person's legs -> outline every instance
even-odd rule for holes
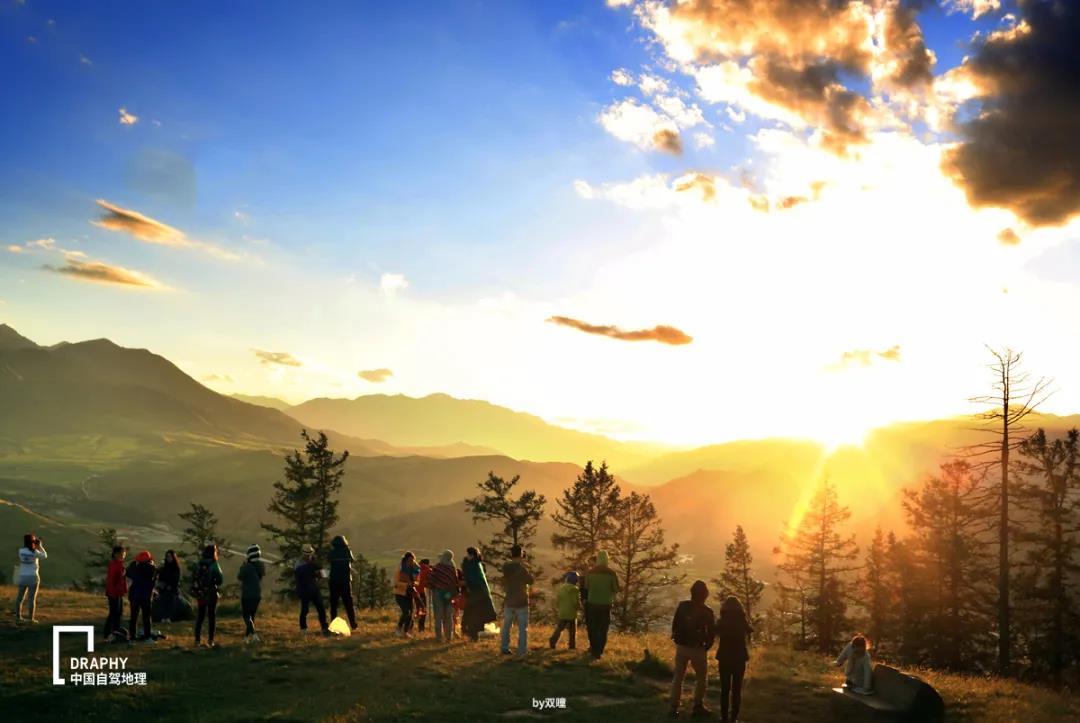
[[[347,583],[343,586],[342,595],[342,600],[349,624],[351,629],[355,630],[357,627],[353,597],[352,593],[351,584]]]
[[[732,721],[737,720],[740,712],[741,704],[741,692],[745,671],[745,662],[732,671],[731,692],[731,709]]]
[[[590,652],[595,655],[596,645],[596,634],[595,611],[595,606],[587,603],[585,607],[585,623]]]
[[[206,616],[206,603],[200,600],[201,601],[197,601],[197,614],[194,632],[195,641],[196,645],[200,644],[202,627]]]
[[[729,700],[732,682],[732,671],[722,664],[718,664],[718,671],[720,679],[721,711],[721,719],[726,722],[728,720]]]
[[[549,639],[549,648],[553,649],[556,647],[562,631],[566,626],[567,621],[559,620],[555,629],[552,635]]]
[[[698,648],[693,651],[693,655],[690,658],[690,662],[693,668],[695,674],[694,709],[700,709],[704,707],[704,697],[707,689],[708,669],[707,653],[704,649]]]
[[[509,643],[510,629],[514,615],[514,609],[508,606],[504,606],[501,634],[500,637],[500,645],[501,651],[505,654],[509,654]]]
[[[407,624],[411,619],[411,605],[408,596],[396,595],[395,598],[401,612],[397,625],[397,629],[404,633],[408,631]]]
[[[438,591],[434,591],[431,597],[431,612],[434,617],[433,624],[433,629],[436,640],[441,641],[443,637],[443,631],[444,627],[443,620],[443,605],[441,601],[441,593]]]
[[[329,588],[329,596],[330,618],[331,620],[337,617],[338,604],[341,596],[341,587],[340,583],[335,581],[330,583]]]
[[[518,627],[518,634],[517,655],[525,655],[527,652],[529,615],[529,608],[528,605],[515,609]]]
[[[141,606],[143,626],[143,635],[144,639],[150,639],[151,635],[151,600],[147,599],[140,602]]]
[[[261,602],[261,598],[255,598],[251,600],[250,615],[251,627],[253,635],[256,632],[255,627],[255,621],[257,614],[258,609]]]
[[[245,639],[255,633],[253,621],[253,601],[248,598],[241,598],[241,604],[242,616],[245,627]]]
[[[610,625],[610,617],[611,609],[610,605],[605,605],[601,606],[597,606],[597,649],[596,657],[601,657],[605,649]]]
[[[28,591],[28,585],[20,578],[17,583],[17,593],[14,605],[14,614],[18,620],[21,616],[21,612],[24,599]]]
[[[208,630],[208,641],[212,646],[214,642],[216,623],[216,609],[218,602],[217,598],[215,595],[207,604]]]
[[[301,595],[300,600],[301,604],[299,616],[299,629],[302,631],[307,629],[307,618],[310,602],[309,596],[306,593]]]
[[[322,631],[327,631],[329,627],[328,620],[327,620],[325,607],[320,593],[316,593],[313,598],[313,603],[317,612],[319,621]]]
[[[129,627],[129,639],[133,640],[137,639],[137,625],[139,609],[138,601],[134,597],[129,597],[130,618]]]
[[[674,667],[674,672],[670,695],[670,707],[673,712],[678,710],[681,701],[682,687],[689,658],[686,647],[681,645],[676,645]]]
[[[29,617],[31,621],[36,621],[36,600],[40,585],[40,580],[36,578],[31,578],[28,584],[27,594],[29,602]]]
[[[120,627],[121,623],[123,608],[123,598],[119,596],[107,596],[107,600],[109,609],[104,629],[104,636],[106,640]]]
[[[568,621],[567,622],[566,626],[569,632],[568,650],[576,650],[576,640],[577,622],[576,619]]]

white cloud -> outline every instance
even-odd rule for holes
[[[669,88],[667,81],[660,77],[648,74],[642,74],[639,81],[639,88],[644,95],[653,95],[659,93],[666,93]]]
[[[1001,6],[1000,0],[947,0],[945,5],[947,13],[962,12],[971,15],[972,19],[977,19],[983,15],[1000,10]]]
[[[125,107],[119,107],[119,121],[121,125],[131,126],[137,123],[139,119],[139,117],[127,111]]]
[[[409,285],[404,275],[396,273],[383,273],[380,279],[379,289],[386,297],[393,297],[406,289]]]
[[[656,105],[681,128],[691,128],[697,125],[706,124],[702,111],[696,104],[686,105],[682,99],[674,95],[658,96],[655,100]]]
[[[93,65],[93,61],[84,54],[80,54],[79,59],[81,64],[88,65]]]
[[[616,84],[622,86],[629,86],[633,84],[633,77],[625,68],[619,68],[611,72],[610,79]]]
[[[678,126],[673,120],[659,113],[651,107],[640,103],[633,99],[626,99],[613,103],[605,108],[598,119],[602,127],[615,138],[631,143],[643,150],[651,150],[657,147],[657,133],[678,133]]]
[[[715,139],[709,134],[705,132],[698,132],[694,134],[694,142],[696,147],[700,149],[708,148],[715,145]]]

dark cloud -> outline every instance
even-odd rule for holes
[[[140,272],[102,262],[85,260],[74,254],[70,254],[65,257],[65,264],[61,266],[44,265],[44,269],[53,272],[63,274],[76,279],[89,282],[127,286],[151,289],[161,289],[165,287],[151,277]]]
[[[1030,0],[1021,4],[1022,21],[1012,30],[991,34],[964,66],[982,90],[980,113],[958,127],[963,141],[944,156],[943,170],[965,189],[969,203],[977,207],[986,206],[1008,208],[1031,226],[1061,225],[1080,212],[1080,90],[1080,3],[1062,0]]]
[[[302,366],[302,363],[292,355],[286,352],[276,352],[257,349],[253,349],[254,353],[264,365],[278,365],[296,367]]]
[[[665,325],[659,325],[649,329],[626,331],[610,325],[594,325],[572,318],[560,316],[552,316],[546,321],[559,325],[564,326],[588,333],[626,341],[653,341],[670,345],[684,345],[692,342],[692,338],[684,332],[674,327]]]
[[[895,345],[885,350],[877,351],[862,349],[858,349],[844,352],[841,356],[839,367],[845,367],[856,364],[864,367],[872,365],[874,361],[878,359],[893,362],[899,362],[901,359],[901,351],[899,345]]]
[[[393,376],[392,370],[385,368],[378,368],[380,369],[363,370],[358,372],[358,376],[364,380],[373,383],[381,383]]]
[[[891,70],[887,79],[892,85],[905,88],[926,87],[932,80],[935,57],[926,45],[924,36],[916,17],[922,3],[895,2],[887,6],[883,14],[884,28],[884,50],[886,59],[891,63]]]
[[[683,148],[680,134],[674,130],[665,128],[656,131],[652,138],[653,145],[658,150],[677,155],[682,155]]]

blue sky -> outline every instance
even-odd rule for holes
[[[161,353],[216,390],[302,398],[382,392],[442,392],[493,400],[577,427],[678,442],[813,431],[810,416],[777,426],[779,400],[737,425],[713,419],[712,409],[765,384],[793,408],[810,409],[824,400],[837,408],[836,438],[880,422],[958,412],[983,346],[1002,330],[977,322],[960,335],[942,323],[939,310],[962,291],[1017,320],[1001,340],[1023,344],[1056,375],[1068,378],[1070,346],[1054,334],[1052,318],[1031,331],[1031,310],[1070,302],[1077,289],[1060,270],[1079,263],[1072,224],[1043,227],[1012,206],[975,207],[941,161],[962,137],[951,119],[987,100],[987,84],[966,61],[992,32],[1022,42],[1014,4],[958,0],[917,13],[917,44],[894,46],[881,29],[905,18],[897,0],[850,0],[837,17],[808,19],[847,29],[820,56],[789,30],[787,0],[761,2],[762,16],[741,18],[746,35],[732,40],[707,12],[650,2],[231,3],[107,2],[89,4],[1,0],[0,67],[11,70],[0,128],[0,318],[42,343],[101,336]],[[859,60],[821,88],[800,87],[802,70],[855,52]],[[922,38],[937,60],[917,83],[900,83],[894,61],[923,57]],[[832,100],[843,84],[861,98],[841,128]],[[678,327],[689,343],[658,342],[657,324]],[[386,383],[364,381],[358,370],[392,368]],[[268,363],[259,350],[288,354],[297,364]],[[766,60],[800,72],[767,77]],[[717,378],[745,379],[738,390],[716,388]],[[913,275],[931,292],[908,297]],[[973,266],[977,280],[949,285]],[[119,210],[111,222],[98,199]],[[1024,243],[1000,243],[1006,229]],[[571,316],[575,327],[544,320]]]

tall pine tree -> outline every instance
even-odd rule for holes
[[[563,567],[567,569],[585,570],[591,563],[595,553],[613,539],[618,524],[617,517],[620,511],[621,491],[614,477],[609,471],[605,462],[597,469],[590,460],[574,483],[556,501],[558,510],[551,516],[558,529],[551,537],[553,547],[563,552]]]
[[[732,542],[727,545],[725,551],[725,567],[720,577],[713,581],[718,585],[721,596],[735,596],[742,602],[749,620],[754,624],[756,623],[754,615],[758,608],[764,589],[764,582],[756,578],[752,566],[753,560],[747,537],[741,525],[737,525],[733,535]]]
[[[678,583],[682,578],[671,573],[678,559],[679,544],[667,545],[661,521],[649,496],[634,492],[622,499],[616,511],[616,525],[609,551],[613,568],[620,580],[621,590],[612,607],[612,617],[618,630],[641,632],[649,629],[652,624],[668,614],[669,610],[660,606],[655,594],[662,589]]]

